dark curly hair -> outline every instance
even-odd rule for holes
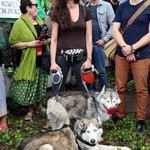
[[[63,30],[68,29],[68,28],[71,29],[74,27],[74,23],[72,22],[69,10],[67,7],[67,1],[69,0],[57,0],[55,5],[50,14],[50,16],[52,20],[52,21],[56,21],[60,26]],[[74,0],[75,5],[76,4],[80,4],[79,3],[80,0]]]
[[[31,6],[32,4],[33,3],[29,0],[21,0],[20,3],[20,10],[22,14],[26,14],[27,13],[26,6]]]

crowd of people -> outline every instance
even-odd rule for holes
[[[115,57],[115,75],[117,91],[121,99],[121,102],[112,118],[115,122],[121,120],[125,115],[125,96],[126,86],[128,81],[129,73],[133,73],[133,78],[135,82],[136,92],[136,106],[137,132],[143,132],[146,128],[146,112],[148,101],[148,82],[150,82],[150,75],[148,75],[150,66],[149,24],[150,20],[150,5],[135,20],[132,25],[128,27],[123,35],[121,34],[120,29],[126,28],[126,24],[129,19],[146,0],[126,0],[125,2],[114,0],[52,0],[48,1],[36,0],[20,0],[20,8],[21,14],[20,18],[12,21],[8,29],[8,27],[4,20],[0,20],[0,26],[9,30],[9,42],[11,51],[15,50],[19,61],[16,63],[10,88],[9,95],[15,102],[22,106],[27,106],[28,111],[24,119],[27,120],[32,120],[34,108],[42,113],[46,111],[42,104],[46,94],[48,78],[48,74],[42,67],[43,51],[50,51],[50,60],[51,64],[50,69],[51,72],[56,72],[61,70],[63,77],[61,85],[53,83],[51,95],[54,96],[58,91],[65,91],[65,85],[69,69],[72,68],[77,84],[77,90],[82,91],[86,90],[79,72],[81,69],[85,70],[91,68],[93,63],[98,72],[98,90],[95,86],[95,83],[87,86],[89,91],[99,90],[100,92],[103,86],[107,87],[106,58],[104,51],[104,45],[113,37],[118,44],[118,46]],[[1,66],[0,75],[0,130],[7,128],[7,110],[5,88],[5,83]],[[49,30],[45,36],[40,36],[43,34],[43,30]],[[1,64],[5,64],[7,68],[12,66],[12,62],[7,66],[2,60]]]

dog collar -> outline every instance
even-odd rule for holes
[[[92,144],[84,140],[78,135],[76,135],[76,142],[78,146],[78,149],[81,150],[82,150],[80,146],[81,145],[79,145],[77,140],[78,140],[85,144],[89,146],[95,146],[97,144]]]

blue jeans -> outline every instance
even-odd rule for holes
[[[107,87],[107,76],[105,68],[105,59],[104,48],[102,46],[95,44],[97,45],[93,45],[93,51],[92,56],[93,64],[98,71],[99,71],[98,78],[98,89],[100,92],[105,84],[105,87]],[[92,85],[90,85],[88,86],[89,90],[95,90],[95,83]]]
[[[74,63],[71,62],[66,60],[64,56],[62,55],[57,55],[57,63],[60,67],[63,70],[61,70],[63,74],[63,80],[61,86],[62,87],[58,87],[61,85],[59,84],[53,84],[52,86],[52,90],[50,96],[54,96],[58,94],[58,92],[66,91],[65,90],[65,85],[67,78],[67,77],[70,67],[72,67],[75,77],[77,85],[78,92],[79,91],[85,91],[85,88],[82,82],[82,80],[80,74],[80,69],[83,63],[85,62],[86,58],[86,57],[81,60],[81,61]]]

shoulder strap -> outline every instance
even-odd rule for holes
[[[138,16],[138,15],[144,11],[150,4],[150,0],[147,0],[146,2],[142,4],[140,8],[136,11],[128,21],[127,24],[127,26],[131,25]]]
[[[25,22],[25,20],[21,18],[29,29],[32,33],[35,39],[37,39],[36,35],[34,33],[31,29],[29,25]]]

